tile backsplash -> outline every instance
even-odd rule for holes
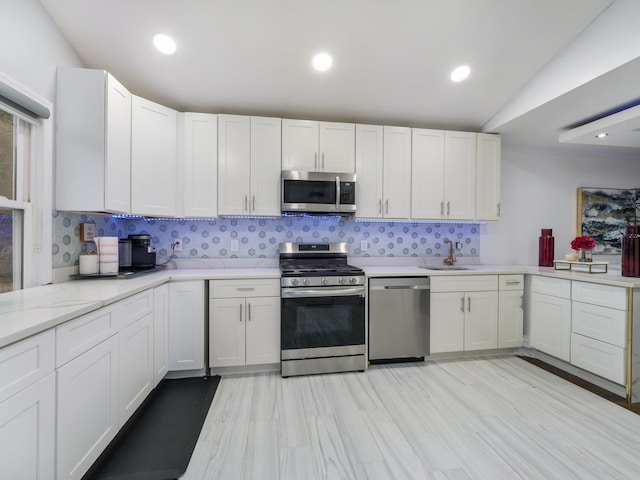
[[[149,233],[157,253],[159,262],[166,261],[172,253],[172,244],[179,239],[182,244],[182,251],[173,252],[173,258],[276,258],[280,242],[348,242],[349,256],[368,257],[443,257],[448,255],[449,246],[443,243],[444,238],[450,238],[462,248],[455,251],[457,256],[476,257],[480,255],[479,241],[480,229],[478,224],[454,223],[370,222],[338,217],[229,218],[207,219],[166,219],[122,218],[103,215],[93,215],[57,211],[53,212],[53,268],[76,266],[79,253],[95,251],[94,242],[80,242],[79,224],[85,222],[96,223],[97,236],[113,236],[124,237],[132,233]],[[237,244],[237,251],[232,251],[233,244]],[[362,249],[363,242],[368,249]]]

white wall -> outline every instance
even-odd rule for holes
[[[484,224],[481,229],[480,248],[482,264],[523,264],[538,265],[538,239],[541,228],[552,228],[555,239],[555,259],[564,258],[564,254],[571,251],[569,243],[576,235],[577,219],[577,187],[625,188],[630,187],[640,187],[640,154],[622,150],[616,158],[599,154],[586,155],[565,150],[544,150],[503,145],[501,179],[501,221]]]
[[[57,66],[82,67],[83,63],[55,25],[46,11],[38,0],[0,0],[0,70],[12,79],[50,101],[55,102],[55,78]]]

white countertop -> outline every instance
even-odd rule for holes
[[[280,278],[280,268],[248,267],[246,268],[208,268],[176,269],[156,272],[125,280],[108,279],[98,280],[78,280],[6,293],[0,295],[0,348],[137,293],[160,285],[169,281],[250,278]],[[604,274],[593,274],[569,271],[560,271],[549,268],[521,265],[464,265],[468,270],[429,270],[413,265],[367,265],[362,267],[368,277],[413,276],[472,275],[483,274],[532,274],[632,288],[640,288],[640,278],[622,277],[619,271],[614,271]]]

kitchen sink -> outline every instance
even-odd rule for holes
[[[420,266],[420,269],[421,268],[429,270],[442,270],[446,271],[457,270],[471,270],[470,268],[461,266],[439,265],[435,265],[437,266]]]

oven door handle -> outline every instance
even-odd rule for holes
[[[288,289],[286,288],[281,290],[281,298],[293,298],[316,297],[343,296],[364,296],[366,291],[365,286],[358,286],[354,287],[333,287],[309,288],[298,288]]]

